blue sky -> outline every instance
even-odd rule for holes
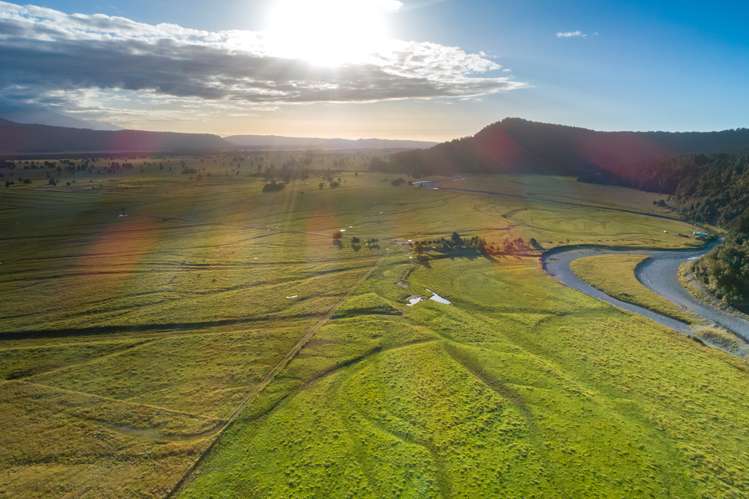
[[[465,54],[479,54],[512,72],[488,71],[483,77],[509,76],[513,85],[498,83],[489,90],[450,89],[446,97],[433,89],[414,99],[408,92],[366,102],[358,96],[346,102],[331,102],[323,98],[302,104],[253,102],[256,110],[226,121],[165,112],[162,120],[150,120],[134,116],[125,124],[155,129],[199,130],[220,133],[272,133],[298,135],[407,137],[439,140],[473,133],[485,125],[509,115],[601,129],[666,130],[711,130],[749,126],[749,3],[745,2],[607,1],[529,1],[403,0],[402,8],[388,16],[389,34],[394,38],[460,48]],[[104,14],[123,17],[147,24],[169,23],[214,32],[229,30],[263,31],[272,1],[230,0],[211,2],[192,0],[126,1],[40,0],[32,3],[67,13]],[[65,104],[54,103],[61,112]],[[88,111],[78,109],[79,117]]]

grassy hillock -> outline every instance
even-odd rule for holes
[[[388,301],[375,293],[367,293],[354,296],[348,299],[336,308],[334,318],[354,317],[361,315],[398,315],[402,312]]]

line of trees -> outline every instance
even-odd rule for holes
[[[357,236],[353,236],[350,240],[350,245],[353,250],[358,252],[365,246],[370,250],[380,249],[379,239],[373,238],[363,239]],[[332,238],[333,244],[339,248],[344,248],[344,232],[339,230],[334,232]]]
[[[262,189],[262,192],[266,193],[277,192],[283,190],[286,186],[286,184],[282,182],[276,182],[275,180],[271,180],[271,181],[265,184]]]
[[[489,243],[478,235],[466,239],[457,232],[453,232],[449,238],[444,238],[414,241],[410,244],[419,261],[428,260],[428,253],[433,252],[451,255],[461,251],[471,251],[489,257],[505,255],[527,255],[541,247],[534,239],[531,244],[527,243],[521,238],[508,238],[498,243]]]

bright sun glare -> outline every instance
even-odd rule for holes
[[[271,49],[275,55],[286,58],[300,59],[316,65],[329,66],[338,66],[343,64],[365,62],[368,56],[380,49],[389,37],[387,16],[401,8],[401,2],[396,0],[276,0],[270,11],[267,30]]]

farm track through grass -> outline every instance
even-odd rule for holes
[[[332,317],[339,306],[355,291],[356,287],[367,280],[376,269],[377,263],[343,296],[344,297],[328,311],[325,316],[312,326],[282,359],[264,376],[262,380],[247,397],[242,400],[219,431],[219,436],[238,418],[248,405],[260,395],[266,387],[272,383],[276,376],[286,368],[312,339],[315,335]],[[179,480],[169,494],[170,497],[178,493],[190,479],[194,471],[203,461],[218,440],[216,438]]]

